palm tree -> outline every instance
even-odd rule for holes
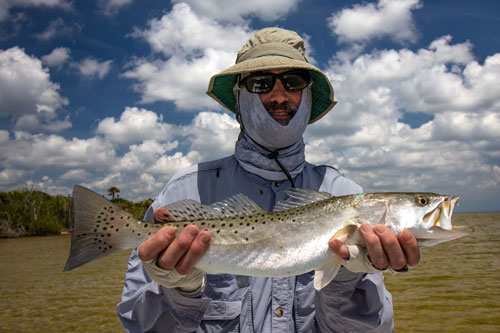
[[[112,186],[107,189],[107,191],[109,196],[112,196],[112,200],[116,199],[115,198],[116,193],[119,193],[120,191],[120,189],[114,186]]]

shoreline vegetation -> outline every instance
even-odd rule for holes
[[[71,233],[73,223],[72,196],[56,195],[51,195],[41,191],[35,190],[29,186],[23,189],[7,192],[0,192],[0,238],[8,238],[26,236],[39,236],[65,234]],[[135,218],[141,220],[152,201],[150,198],[137,203],[121,198],[116,195],[120,190],[115,187],[111,187],[112,191],[108,191],[108,195],[112,196],[111,202],[112,202],[131,214]]]

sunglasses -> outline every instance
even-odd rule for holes
[[[306,71],[290,71],[279,74],[269,73],[256,73],[248,76],[239,81],[239,85],[240,87],[244,86],[249,92],[256,93],[266,93],[272,90],[277,79],[279,79],[286,90],[291,91],[296,91],[301,90],[308,86],[311,81],[311,75]]]

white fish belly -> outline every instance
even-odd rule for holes
[[[240,275],[275,277],[282,277],[296,275],[305,273],[315,269],[334,255],[328,248],[328,241],[331,235],[325,233],[314,235],[312,231],[309,235],[300,234],[295,233],[295,238],[301,238],[296,240],[288,239],[282,235],[278,238],[272,239],[268,239],[248,244],[212,245],[198,263],[196,267],[210,274],[215,273],[226,273]]]

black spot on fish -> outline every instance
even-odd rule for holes
[[[250,223],[247,223],[247,227],[250,226]]]
[[[266,221],[263,221],[262,224],[266,224]]]
[[[220,230],[217,230],[217,233],[220,233]]]
[[[217,226],[214,224],[213,223],[211,227],[214,228]]]
[[[111,237],[111,234],[107,234],[108,237]]]
[[[136,234],[139,236],[141,236],[141,233]]]
[[[129,224],[127,222],[126,227],[129,227]]]
[[[144,226],[144,228],[147,228],[148,227],[148,223],[145,223]]]
[[[114,220],[114,217],[111,217],[110,220]]]
[[[103,227],[103,230],[107,230],[107,227]]]
[[[94,229],[94,232],[97,232],[97,229]]]
[[[245,241],[248,241],[249,240],[248,236],[246,239],[245,237]]]
[[[116,232],[120,231],[118,230],[120,229],[116,228]]]
[[[239,232],[236,230],[233,232],[236,234]]]
[[[223,224],[220,226],[225,227],[225,223],[221,223]]]
[[[230,222],[229,227],[233,227],[233,224],[231,223]]]
[[[203,226],[207,223],[204,222],[202,222],[201,225]]]
[[[252,230],[255,230],[255,227],[252,226]]]
[[[109,246],[110,250],[112,247],[110,244]]]

